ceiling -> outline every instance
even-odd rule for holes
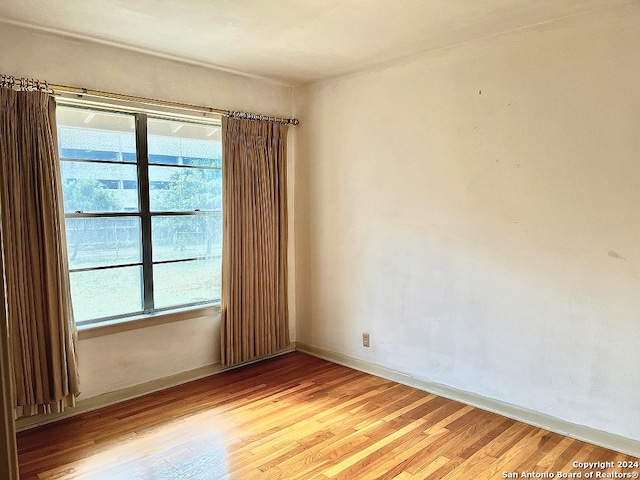
[[[288,84],[303,84],[353,72],[425,52],[527,26],[637,0],[11,0],[1,0],[0,5],[0,22],[20,25],[133,49],[193,63],[272,79]]]

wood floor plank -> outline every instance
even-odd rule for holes
[[[18,434],[20,471],[22,480],[66,480],[233,479],[286,480],[371,479],[386,480],[502,478],[502,472],[581,472],[573,461],[637,461],[638,459],[536,428],[504,417],[296,352],[182,385]]]
[[[393,478],[403,471],[407,460],[422,451],[427,451],[429,445],[449,431],[444,427],[473,410],[473,407],[465,406],[426,430],[422,428],[422,423],[405,435],[392,442],[387,446],[379,450],[379,458],[375,459],[371,458],[366,464],[356,464],[359,473],[365,477],[390,479]]]

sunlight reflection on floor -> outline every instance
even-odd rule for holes
[[[224,424],[210,412],[205,412],[147,429],[121,439],[118,444],[105,445],[100,451],[76,462],[46,473],[42,478],[53,479],[64,473],[76,479],[106,480],[121,479],[131,480],[166,479],[184,479],[207,480],[229,478],[227,445]]]

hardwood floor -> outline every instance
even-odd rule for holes
[[[130,480],[137,479],[448,479],[490,479],[507,478],[503,472],[526,472],[580,474],[583,479],[587,472],[640,472],[640,468],[575,468],[573,462],[598,462],[639,461],[637,459],[575,440],[300,353],[293,353],[159,392],[18,434],[21,480],[52,479]]]

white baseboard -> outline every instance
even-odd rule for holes
[[[291,345],[275,354],[231,367],[223,367],[221,363],[216,363],[147,382],[82,400],[77,401],[76,406],[68,409],[64,412],[59,414],[39,415],[18,418],[15,423],[18,432],[37,427],[88,412],[102,408],[158,391],[186,383],[263,360],[295,351],[295,342]]]
[[[296,341],[296,350],[370,374],[390,380],[488,411],[519,421],[576,439],[604,447],[624,454],[640,457],[640,442],[635,440],[570,422],[545,414],[507,403],[437,383],[421,380],[406,374],[360,360],[359,359]]]

